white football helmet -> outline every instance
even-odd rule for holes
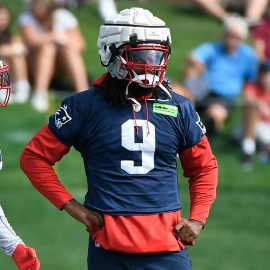
[[[165,27],[165,22],[155,16],[149,11],[142,8],[132,8],[124,10],[110,18],[105,19],[105,24],[100,27],[99,36],[97,44],[102,65],[109,71],[112,76],[120,79],[124,79],[138,84],[144,87],[154,87],[160,85],[164,79],[167,67],[167,62],[170,55],[170,51],[171,37],[169,28]]]
[[[11,85],[8,72],[8,66],[1,61],[0,62],[0,105],[1,107],[5,107],[9,101],[11,89],[12,88]]]

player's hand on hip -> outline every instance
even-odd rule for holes
[[[12,257],[19,270],[39,270],[40,268],[40,262],[36,254],[36,252],[34,248],[28,247],[23,244],[19,244],[14,251],[12,255]]]
[[[103,227],[104,223],[103,215],[99,213],[85,207],[85,206],[74,199],[72,199],[64,205],[63,209],[67,211],[69,215],[85,225],[87,229],[88,232],[91,233],[98,228],[99,228]]]
[[[179,223],[175,226],[175,235],[184,243],[189,245],[193,245],[194,243],[194,239],[196,239],[199,235],[204,226],[204,225],[202,222],[195,220],[188,219],[182,218]]]

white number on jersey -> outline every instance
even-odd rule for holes
[[[134,130],[135,124],[133,118],[123,123],[121,127],[122,142],[122,146],[126,148],[127,150],[132,151],[142,151],[142,166],[135,166],[133,160],[121,160],[121,168],[125,171],[130,174],[146,174],[154,168],[154,156],[156,144],[155,139],[155,126],[148,121],[148,128],[147,125],[147,120],[136,120],[137,126],[140,126],[142,129],[143,139],[142,143],[135,143],[135,135]],[[147,132],[149,127],[149,133]]]

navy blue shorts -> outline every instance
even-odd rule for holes
[[[164,253],[154,254],[130,254],[107,251],[100,246],[98,247],[95,246],[95,242],[90,237],[88,251],[88,270],[153,270],[190,270],[192,269],[190,260],[187,249],[177,252]]]

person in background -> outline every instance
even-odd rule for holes
[[[20,161],[21,167],[37,190],[61,210],[65,210],[71,217],[82,223],[90,234],[88,250],[88,270],[104,270],[137,269],[150,269],[191,270],[191,264],[186,246],[192,245],[205,225],[211,206],[216,197],[218,171],[216,158],[213,154],[202,123],[191,102],[186,98],[172,91],[164,79],[170,54],[171,38],[170,31],[162,20],[154,16],[150,11],[140,8],[130,8],[122,11],[115,17],[106,20],[100,28],[98,42],[98,49],[102,65],[106,67],[107,72],[94,82],[94,88],[73,95],[65,99],[56,113],[49,118],[49,123],[40,129],[23,150]],[[60,182],[53,167],[73,147],[82,154],[88,185],[84,205],[77,201]],[[190,199],[190,214],[188,218],[181,217],[181,204],[179,196],[177,161],[177,153],[180,158],[185,177],[189,179]]]
[[[258,58],[260,62],[270,61],[270,41],[269,43],[270,37],[270,14],[266,14],[268,15],[254,28],[252,32],[253,44],[254,47]]]
[[[114,16],[116,13],[117,15],[117,8],[116,4],[114,0],[97,0],[98,10],[99,15],[101,19],[105,20],[106,18]],[[55,0],[56,3],[68,9],[72,10],[77,9],[77,8],[90,2],[90,0]],[[32,1],[30,0],[23,0],[27,2]]]
[[[206,11],[213,16],[219,20],[224,21],[231,14],[227,10],[229,7],[233,10],[243,14],[243,18],[247,23],[251,27],[252,27],[259,23],[259,22],[265,13],[269,4],[269,0],[236,0],[238,1],[232,0],[194,0],[196,4],[197,4]]]
[[[223,23],[224,39],[218,42],[209,42],[201,45],[194,49],[188,57],[185,71],[183,84],[194,96],[195,107],[204,119],[207,130],[209,136],[213,135],[223,130],[224,125],[229,115],[229,108],[231,108],[241,94],[246,83],[256,81],[257,71],[257,60],[255,52],[253,48],[243,42],[248,34],[248,28],[246,23],[238,16],[230,16]]]
[[[8,9],[4,4],[0,4],[0,58],[6,62],[10,68],[10,76],[13,88],[11,99],[12,103],[23,103],[27,101],[29,97],[30,93],[30,84],[28,80],[28,76],[27,67],[26,57],[27,51],[25,46],[18,35],[13,34],[11,30],[11,17],[10,13]]]
[[[245,88],[244,97],[244,130],[242,140],[242,145],[243,157],[242,161],[245,168],[247,169],[252,168],[252,158],[256,150],[256,145],[260,146],[261,152],[261,157],[265,160],[269,160],[270,148],[270,60],[260,63],[258,78],[257,83],[250,84]]]
[[[20,15],[18,21],[22,35],[29,49],[29,68],[33,83],[33,88],[32,105],[37,111],[42,112],[47,111],[49,107],[48,92],[53,76],[62,79],[60,80],[70,79],[75,91],[79,92],[88,89],[89,85],[87,73],[82,54],[85,48],[85,40],[79,28],[78,21],[71,12],[63,8],[59,8],[53,0],[31,0],[29,10]]]
[[[114,0],[98,0],[98,9],[100,17],[104,20],[113,16],[117,14],[117,9],[116,4]]]
[[[192,102],[194,103],[194,97],[191,92],[187,89],[181,84],[177,81],[173,79],[169,79],[168,83],[169,83],[172,90],[173,91],[180,95],[181,95],[187,98]]]
[[[13,229],[8,221],[1,205],[0,206],[0,250],[4,251],[6,255],[11,256],[19,270],[40,270],[40,263],[36,253],[35,249],[26,246],[22,239],[17,235]],[[1,61],[0,62],[0,107],[5,107],[8,102],[10,97],[11,87],[8,72],[8,66]],[[2,155],[0,149],[0,171],[2,170],[3,164],[3,160]]]

